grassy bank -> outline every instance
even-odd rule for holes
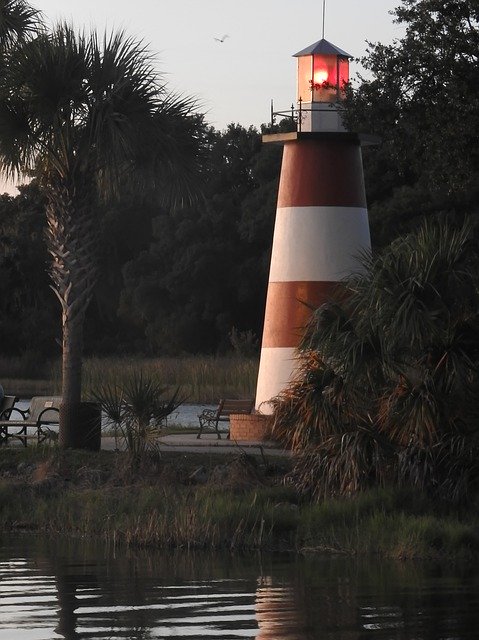
[[[4,529],[31,529],[54,534],[61,531],[75,535],[100,537],[120,544],[163,548],[258,549],[376,555],[399,558],[453,558],[478,556],[479,552],[479,518],[463,515],[445,507],[430,504],[426,498],[412,493],[381,490],[368,492],[350,500],[331,500],[312,505],[283,484],[288,462],[269,460],[259,463],[244,456],[229,457],[200,454],[171,454],[150,458],[138,466],[132,468],[126,453],[102,452],[94,455],[75,452],[64,454],[32,448],[28,450],[0,449],[0,527]]]
[[[173,388],[180,386],[188,402],[197,403],[216,403],[220,397],[237,398],[254,398],[258,365],[258,360],[234,356],[213,357],[205,356],[185,356],[176,358],[167,357],[150,359],[137,357],[119,358],[88,358],[84,360],[83,375],[83,392],[86,399],[101,385],[116,383],[120,385],[134,372],[143,372],[145,376],[155,377],[161,384]],[[56,395],[60,393],[61,387],[60,364],[56,362],[51,364],[34,362],[31,358],[0,358],[0,379],[7,393],[21,396],[42,395]]]

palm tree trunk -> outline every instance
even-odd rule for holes
[[[78,318],[69,319],[68,317],[64,319],[62,330],[63,334],[62,347],[62,387],[63,391],[62,398],[64,404],[76,404],[81,401],[81,380],[82,358],[83,347],[82,343],[83,331],[83,322]]]
[[[62,330],[62,401],[60,415],[60,423],[59,444],[61,448],[81,448],[81,424],[79,424],[81,393],[83,339],[83,318],[70,317],[68,313],[63,315]]]
[[[80,199],[76,197],[77,193],[87,194],[92,192],[84,185],[61,186],[57,188],[50,183],[48,191],[46,238],[49,251],[52,258],[50,273],[54,289],[62,308],[62,348],[63,352],[62,365],[62,401],[60,413],[60,424],[59,443],[61,448],[83,448],[85,429],[82,428],[81,381],[83,342],[83,327],[86,310],[91,300],[93,288],[97,277],[97,260],[98,230],[92,214],[92,208],[86,197]]]

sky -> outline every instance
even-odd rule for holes
[[[322,0],[31,0],[32,4],[43,11],[46,18],[53,22],[65,19],[80,27],[94,27],[100,30],[123,29],[130,35],[143,40],[157,57],[157,65],[173,91],[196,97],[208,122],[221,130],[231,122],[257,126],[269,120],[271,98],[279,110],[288,109],[295,97],[295,82],[296,68],[293,54],[320,39],[322,35]],[[366,41],[390,42],[401,34],[401,27],[394,25],[388,11],[400,4],[400,0],[326,0],[325,37],[355,57],[361,57],[365,53]],[[222,43],[213,39],[229,35]],[[360,67],[352,65],[353,74]]]
[[[42,11],[47,22],[51,24],[65,20],[80,29],[96,28],[99,32],[123,29],[126,34],[144,42],[155,57],[155,63],[171,91],[196,98],[199,110],[206,114],[206,120],[217,129],[223,129],[231,122],[258,127],[270,120],[270,103],[273,98],[275,110],[288,110],[295,99],[296,60],[293,54],[322,38],[322,0],[30,0],[31,4]],[[325,21],[325,38],[357,58],[366,54],[366,41],[388,43],[401,36],[403,27],[395,25],[389,11],[400,4],[400,0],[326,0]],[[362,68],[354,62],[351,67],[352,78]],[[0,190],[12,191],[12,187],[0,183]],[[214,39],[226,36],[222,43]]]

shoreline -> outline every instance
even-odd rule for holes
[[[96,453],[73,451],[61,453],[55,448],[0,448],[0,528],[5,531],[35,531],[42,535],[62,532],[70,536],[95,537],[121,545],[157,549],[204,549],[237,552],[259,550],[302,554],[319,553],[406,559],[433,559],[447,562],[462,559],[479,560],[479,520],[449,505],[438,505],[417,493],[387,489],[374,489],[349,499],[331,499],[318,504],[312,503],[285,484],[290,467],[290,459],[268,456],[267,461],[246,454],[188,453],[152,453],[134,465],[126,452],[103,451]]]

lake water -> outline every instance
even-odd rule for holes
[[[198,416],[204,409],[215,409],[218,405],[202,404],[188,404],[186,403],[179,406],[168,418],[168,424],[183,427],[199,427]],[[22,399],[15,405],[22,410],[27,410],[30,404],[30,399]],[[21,417],[14,412],[11,417],[11,419],[18,419]]]
[[[479,638],[479,571],[471,566],[450,568],[431,565],[324,557],[293,558],[261,556],[195,555],[184,552],[167,554],[112,550],[100,545],[25,535],[0,537],[0,640],[105,639],[125,638],[139,640],[170,638],[196,640],[250,638],[261,640],[463,640]]]

